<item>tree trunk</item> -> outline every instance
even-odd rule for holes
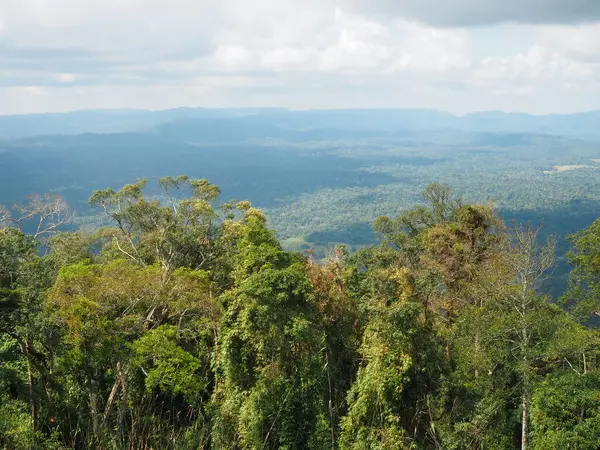
[[[475,338],[474,340],[476,360],[475,378],[478,378],[479,372],[478,367],[477,369],[477,364],[479,364],[479,360],[478,360],[480,348],[479,337],[479,330],[477,330],[475,334]]]
[[[91,382],[90,385],[89,399],[90,403],[90,410],[92,421],[92,431],[94,439],[97,443],[99,434],[98,402],[96,390],[96,386],[94,382]]]
[[[528,407],[529,409],[529,395],[526,388],[523,393],[522,400],[522,429],[521,446],[521,450],[526,450],[528,446],[528,430],[529,412]]]
[[[522,381],[523,385],[522,392],[522,427],[521,450],[526,450],[528,445],[528,432],[529,410],[529,400],[530,390],[529,369],[528,356],[527,354],[529,346],[529,339],[527,325],[524,321],[523,325],[522,334],[523,343],[522,341],[523,361],[523,370]],[[523,303],[523,307],[524,315],[526,310],[524,300]]]
[[[31,434],[30,449],[32,449],[34,445],[36,429],[36,411],[34,395],[33,388],[33,377],[30,358],[30,347],[31,345],[28,336],[25,341],[25,353],[27,362],[28,378],[28,385],[30,408],[30,416]]]
[[[521,350],[523,353],[523,368],[522,381],[523,385],[522,392],[522,427],[521,450],[526,450],[528,445],[528,431],[529,409],[530,379],[529,381],[529,360],[528,356],[529,346],[529,337],[526,316],[528,311],[527,292],[528,291],[524,290],[521,304],[522,312],[522,335]]]
[[[119,407],[118,420],[121,438],[121,442],[125,442],[126,440],[124,429],[125,422],[124,420],[127,410],[128,406],[127,401],[127,369],[123,370],[119,367],[119,376],[121,380],[121,403]]]

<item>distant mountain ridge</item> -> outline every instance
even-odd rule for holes
[[[249,137],[271,135],[275,138],[299,131],[316,130],[330,130],[362,132],[395,133],[435,130],[467,132],[488,132],[544,134],[586,138],[600,138],[600,110],[569,114],[534,115],[520,113],[508,113],[497,111],[482,111],[459,116],[447,112],[424,109],[369,109],[293,110],[278,108],[229,108],[219,109],[197,108],[176,108],[156,111],[130,109],[108,110],[86,110],[61,113],[29,114],[0,116],[0,138],[10,139],[41,135],[53,135],[93,133],[149,132],[170,133],[198,133],[202,131],[228,137],[241,133],[244,139]]]

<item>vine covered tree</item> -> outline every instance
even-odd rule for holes
[[[27,207],[0,208],[0,447],[14,449],[123,449],[144,448],[179,449],[499,449],[598,448],[598,335],[593,318],[598,313],[600,228],[597,223],[573,236],[572,267],[570,286],[559,307],[541,289],[543,279],[553,276],[554,240],[544,243],[538,228],[522,225],[506,227],[490,205],[468,204],[443,184],[430,185],[423,193],[424,203],[393,218],[382,217],[373,224],[381,242],[351,253],[341,244],[321,261],[310,250],[304,254],[284,250],[263,213],[246,201],[219,203],[219,188],[205,180],[182,176],[159,178],[157,185],[142,179],[116,190],[110,188],[93,192],[89,202],[105,217],[104,228],[78,231],[70,221],[74,214],[59,196],[35,196]]]

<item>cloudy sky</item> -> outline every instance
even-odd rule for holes
[[[600,0],[0,0],[0,114],[92,108],[164,108],[180,106],[228,107],[235,106],[272,106],[296,108],[434,108],[459,113],[491,109],[545,113],[600,109]]]

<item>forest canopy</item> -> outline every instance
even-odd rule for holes
[[[182,176],[159,178],[160,197],[146,195],[147,180],[93,192],[89,204],[105,214],[107,226],[79,231],[72,226],[73,212],[59,195],[34,196],[24,205],[0,208],[0,447],[14,449],[401,449],[595,449],[600,447],[598,336],[594,319],[600,311],[600,220],[571,237],[571,281],[557,304],[538,289],[555,267],[555,239],[528,224],[504,224],[491,204],[471,204],[456,196],[447,184],[431,184],[423,192],[424,203],[393,217],[379,217],[373,227],[381,242],[350,253],[343,244],[331,249],[324,260],[314,257],[310,249],[304,253],[285,251],[263,214],[247,201],[219,203],[219,188],[206,180]]]

